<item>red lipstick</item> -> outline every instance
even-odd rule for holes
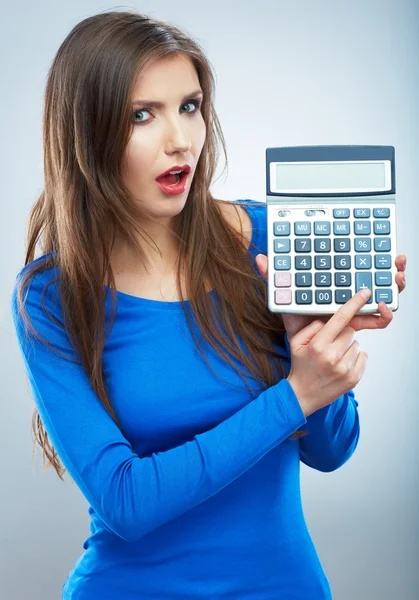
[[[172,167],[158,176],[156,179],[158,179],[169,174],[170,174],[171,171],[182,171],[187,174],[189,174],[191,170],[191,169],[190,165],[186,164],[182,166],[180,166],[176,165]]]
[[[171,195],[176,195],[184,192],[188,175],[192,168],[187,164],[181,166],[174,166],[163,173],[156,178],[156,182],[163,193]],[[171,175],[170,173],[177,171],[180,173]]]

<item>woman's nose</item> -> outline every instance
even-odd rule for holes
[[[187,132],[186,128],[183,128],[181,124],[173,124],[170,128],[167,134],[167,139],[166,146],[167,152],[171,153],[176,152],[186,152],[191,148],[192,144],[190,133]]]

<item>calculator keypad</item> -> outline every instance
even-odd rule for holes
[[[330,208],[330,214],[334,219],[296,220],[273,220],[274,268],[274,300],[276,305],[285,306],[294,303],[298,305],[316,305],[343,304],[349,300],[353,294],[366,287],[374,291],[366,304],[383,301],[388,304],[393,302],[392,239],[390,207]]]

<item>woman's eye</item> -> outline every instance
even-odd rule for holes
[[[134,113],[134,119],[136,123],[141,123],[149,120],[150,119],[144,120],[144,118],[143,117],[140,121],[136,120],[136,115],[141,114],[139,113],[144,113],[149,112],[149,111],[145,109],[140,109],[142,110],[136,110]]]
[[[193,111],[187,111],[189,112],[193,112],[193,113],[197,112],[200,107],[201,102],[197,100],[193,100],[188,102],[183,106],[191,105],[190,104],[194,106],[195,108],[195,110]]]
[[[150,109],[137,109],[134,113],[134,122],[138,124],[146,123],[147,122],[151,120],[142,118],[139,120],[137,119],[137,115],[141,113],[150,113]],[[191,110],[187,111],[186,110],[187,114],[195,114],[199,110],[201,103],[200,101],[196,100],[191,100],[183,105],[184,107],[189,105],[193,105],[195,108],[195,110]]]

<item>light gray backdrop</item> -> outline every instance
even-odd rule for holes
[[[41,127],[44,89],[48,68],[61,42],[77,22],[100,11],[133,7],[150,15],[168,20],[186,30],[202,44],[217,73],[216,105],[226,138],[230,165],[228,175],[218,179],[211,189],[216,197],[227,199],[248,198],[265,200],[265,148],[270,146],[314,144],[382,144],[395,145],[398,229],[398,252],[408,255],[407,289],[400,298],[400,308],[387,330],[358,332],[357,338],[369,355],[368,367],[356,390],[361,421],[361,438],[354,456],[339,471],[324,474],[302,465],[302,493],[307,522],[337,600],[417,600],[419,584],[418,545],[418,314],[416,310],[418,264],[417,253],[419,138],[419,0],[302,0],[283,0],[187,2],[151,1],[118,6],[90,0],[22,2],[2,6],[0,46],[2,70],[1,93],[0,197],[2,204],[1,257],[3,280],[1,295],[1,401],[0,596],[5,600],[58,600],[65,577],[82,551],[82,543],[89,534],[87,504],[78,489],[68,480],[63,484],[52,470],[43,471],[39,451],[32,469],[31,418],[33,407],[9,313],[9,299],[15,276],[23,263],[23,236],[30,207],[43,187]]]

